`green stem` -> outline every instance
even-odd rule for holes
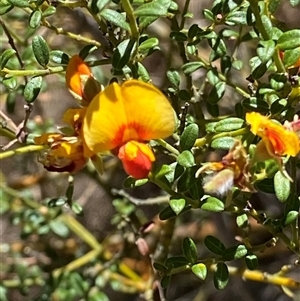
[[[17,155],[26,153],[31,152],[35,152],[43,150],[45,147],[46,146],[38,145],[30,145],[22,147],[16,149],[7,151],[0,153],[0,160],[10,157],[14,155]]]
[[[126,13],[129,23],[131,31],[132,37],[137,40],[139,39],[139,30],[134,13],[133,9],[129,1],[130,0],[122,0],[121,2],[124,10]]]
[[[184,27],[185,22],[186,18],[185,16],[188,10],[190,2],[190,0],[186,0],[182,13],[182,14],[181,17],[182,15],[180,26],[181,31]]]
[[[270,37],[262,21],[261,15],[259,9],[259,4],[258,6],[259,1],[257,0],[251,0],[249,1],[251,9],[255,17],[255,25],[262,37],[265,41],[272,39],[271,35]],[[277,68],[278,72],[283,73],[287,72],[286,71],[284,66],[279,56],[279,50],[277,49],[274,54],[273,57],[273,59]]]
[[[58,73],[62,72],[66,70],[66,67],[60,66],[56,67],[48,67],[47,69],[39,70],[12,70],[7,68],[3,68],[0,72],[0,76],[3,73],[9,76],[41,76],[51,74]]]
[[[248,128],[243,128],[233,131],[226,132],[220,133],[213,135],[209,134],[204,137],[196,139],[194,146],[195,147],[199,147],[199,148],[207,144],[216,139],[226,137],[235,137],[240,136],[245,134],[249,132]]]
[[[94,250],[98,250],[100,253],[103,249],[102,246],[98,242],[96,238],[81,224],[76,220],[73,216],[64,214],[59,217],[59,218],[62,222],[66,224],[66,226]]]
[[[58,28],[52,25],[46,20],[44,19],[41,24],[51,30],[55,31],[57,35],[63,35],[68,37],[74,40],[88,44],[94,45],[100,48],[102,47],[101,43],[93,39],[90,39],[74,33],[67,31],[62,28]]]
[[[166,142],[165,140],[161,139],[157,139],[156,142],[166,149],[171,153],[173,154],[177,157],[180,153],[178,150]]]

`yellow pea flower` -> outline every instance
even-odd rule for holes
[[[88,106],[83,122],[83,127],[82,134],[89,151],[95,153],[111,151],[121,159],[126,172],[135,178],[145,178],[151,169],[154,158],[153,152],[146,142],[153,139],[165,138],[169,136],[175,131],[176,123],[176,118],[173,109],[168,100],[163,93],[152,85],[136,80],[128,80],[121,85],[113,83],[95,97]]]
[[[277,123],[262,115],[256,112],[246,113],[246,119],[247,123],[251,125],[251,132],[261,137],[263,141],[270,156],[275,157],[288,155],[294,157],[299,153],[300,149],[299,143],[299,139],[296,133],[286,128],[282,125]]]

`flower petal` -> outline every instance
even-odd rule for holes
[[[115,148],[120,145],[120,141],[116,137],[122,127],[125,127],[127,123],[121,92],[121,88],[117,83],[113,83],[95,97],[88,107],[84,118],[83,129],[83,137],[88,148],[95,153],[114,149]]]
[[[122,161],[125,172],[130,175],[136,179],[146,178],[148,175],[152,167],[152,163],[155,159],[154,155],[151,149],[147,144],[141,143],[134,141],[130,141],[125,144],[119,149],[118,157]]]
[[[110,150],[120,146],[129,140],[146,141],[152,139],[164,138],[170,135],[175,131],[176,121],[175,114],[167,98],[155,87],[137,80],[128,80],[121,86],[116,83],[113,83],[95,97],[89,106],[84,120],[83,133],[87,146],[94,152],[100,152]]]
[[[300,150],[299,139],[296,133],[286,128],[282,125],[270,120],[266,117],[259,114],[260,113],[252,112],[246,114],[246,120],[251,126],[251,131],[255,134],[262,138],[270,155],[281,156],[288,155],[292,156],[296,156]]]
[[[80,55],[76,55],[72,56],[68,64],[66,72],[66,82],[67,86],[72,92],[81,97],[83,97],[83,93],[81,76],[86,75],[84,76],[90,77],[92,74],[90,69],[79,56]]]
[[[126,112],[128,125],[133,124],[140,126],[140,130],[138,133],[140,140],[147,140],[165,138],[174,133],[176,126],[176,119],[174,110],[166,97],[162,92],[152,85],[136,80],[129,80],[124,83],[121,88],[122,90],[122,95],[124,99],[124,105]]]

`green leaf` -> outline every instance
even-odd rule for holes
[[[273,40],[270,40],[266,41],[260,41],[259,46],[258,44],[257,52],[258,56],[262,62],[263,63],[265,63],[269,61],[272,57],[275,52],[275,43]]]
[[[83,212],[84,214],[82,206],[77,203],[78,202],[73,202],[71,206],[71,210],[78,216],[83,216]]]
[[[289,1],[291,5],[291,6],[295,7],[300,4],[300,0],[289,0]]]
[[[126,188],[132,188],[141,186],[147,183],[148,181],[148,179],[144,178],[146,179],[139,179],[137,180],[131,177],[127,177],[124,182],[123,185]]]
[[[243,62],[240,60],[234,60],[232,63],[232,67],[237,70],[241,70],[243,66]]]
[[[54,14],[55,14],[56,10],[57,9],[53,6],[48,6],[46,10],[42,13],[43,17],[48,17]]]
[[[181,256],[173,256],[175,257],[170,257],[165,260],[165,265],[168,269],[179,268],[177,267],[187,266],[189,263],[185,257]]]
[[[162,264],[157,262],[153,262],[153,267],[157,270],[162,272],[166,272],[167,270],[167,268]]]
[[[238,227],[243,229],[248,227],[249,223],[248,217],[247,214],[240,214],[242,215],[238,215],[236,218],[236,222]]]
[[[3,69],[5,67],[9,60],[10,59],[15,55],[16,51],[13,49],[7,49],[1,54],[0,59],[0,69]]]
[[[247,23],[247,15],[246,11],[243,11],[236,10],[229,12],[225,19],[225,24],[227,24],[231,26],[236,25],[246,25]]]
[[[228,283],[229,279],[229,274],[227,265],[224,263],[218,263],[217,266],[216,270],[214,274],[214,284],[217,289],[220,290],[224,289]]]
[[[214,117],[218,117],[219,115],[219,109],[218,104],[212,104],[209,102],[207,102],[207,109],[209,113],[210,114]]]
[[[161,284],[162,288],[166,289],[168,286],[171,280],[171,276],[163,276],[161,280]]]
[[[109,9],[103,9],[99,14],[102,18],[111,23],[127,31],[130,31],[130,27],[125,18],[123,14],[120,13],[115,10]]]
[[[268,11],[271,13],[269,14],[274,14],[277,10],[281,2],[281,0],[271,0],[273,1],[269,1],[268,4]]]
[[[235,139],[232,137],[222,137],[220,138],[214,139],[211,144],[211,147],[215,149],[229,150],[234,145]]]
[[[227,132],[236,130],[241,129],[244,123],[244,120],[240,118],[232,117],[228,117],[230,118],[226,118],[216,123],[214,130],[217,132]]]
[[[66,204],[67,200],[65,197],[61,197],[59,198],[55,198],[51,199],[47,202],[47,206],[51,208],[54,207],[60,207]]]
[[[223,258],[225,261],[229,261],[238,259],[242,258],[246,256],[248,252],[247,247],[246,249],[245,245],[239,245],[226,249],[223,253]]]
[[[137,68],[138,78],[145,82],[149,82],[151,79],[149,74],[147,70],[143,64],[139,62],[137,64]]]
[[[13,9],[13,5],[11,4],[7,1],[2,1],[0,8],[0,15],[4,15],[5,14],[11,10]]]
[[[252,270],[256,270],[258,266],[258,260],[256,255],[252,254],[245,256],[245,262],[247,266],[248,269]]]
[[[188,33],[188,38],[191,40],[195,37],[202,32],[202,29],[196,24],[194,24],[189,28]]]
[[[171,3],[171,0],[155,0],[149,3],[146,3],[138,7],[134,12],[135,16],[153,16],[157,17],[162,16],[166,16]]]
[[[213,12],[208,9],[204,9],[202,12],[205,18],[210,21],[214,22],[215,21],[215,17]]]
[[[10,90],[14,90],[18,87],[18,83],[16,77],[14,76],[6,78],[5,77],[2,81],[3,85],[6,87]]]
[[[284,220],[284,225],[285,227],[289,225],[297,219],[299,215],[299,212],[297,211],[289,211],[285,217]]]
[[[150,50],[159,45],[159,40],[156,38],[150,38],[144,41],[138,46],[138,50],[139,52],[147,54]]]
[[[181,198],[179,199],[170,199],[169,203],[171,208],[172,208],[172,209],[176,214],[177,216],[181,211],[182,213],[182,211],[185,207],[186,202],[185,199]]]
[[[55,63],[58,64],[60,64],[67,65],[69,61],[69,56],[67,54],[60,50],[54,50],[50,52],[50,60]]]
[[[283,74],[275,73],[276,74],[271,74],[269,77],[270,84],[272,88],[276,91],[279,91],[284,88],[285,85],[287,81],[287,77]]]
[[[176,41],[180,42],[184,42],[188,40],[188,38],[184,33],[176,31],[174,31],[170,33],[170,38]]]
[[[165,208],[159,213],[159,219],[163,221],[164,220],[168,220],[168,219],[176,217],[176,214],[173,209],[169,206]]]
[[[199,130],[198,125],[194,123],[189,125],[184,129],[184,130],[180,138],[180,146],[181,150],[189,150],[193,147],[196,140],[198,136]]]
[[[49,225],[52,231],[59,236],[66,238],[69,234],[69,230],[67,226],[61,221],[57,219],[55,219],[50,221]]]
[[[185,238],[184,238],[182,247],[183,251],[183,253],[188,262],[193,264],[194,263],[197,261],[197,248],[195,243],[191,238],[187,237]]]
[[[179,89],[180,81],[180,75],[178,71],[172,70],[168,70],[167,72],[167,76],[169,80],[173,87],[176,87],[174,88]]]
[[[192,271],[196,276],[202,280],[205,280],[207,275],[207,269],[206,265],[202,263],[198,263],[198,264],[193,265],[191,269],[192,269]]]
[[[272,179],[267,178],[263,180],[255,183],[255,187],[256,189],[266,193],[274,194],[275,193],[274,184],[274,180]]]
[[[48,64],[49,60],[49,48],[47,44],[47,43],[42,36],[35,36],[32,41],[32,47],[34,55],[39,64],[44,67]]]
[[[294,49],[298,47],[300,47],[300,29],[293,29],[283,33],[278,40],[277,46],[278,44],[278,46],[281,50]]]
[[[43,80],[41,76],[37,76],[30,79],[26,85],[24,89],[24,93],[25,101],[29,103],[32,103],[37,97],[41,89]]]
[[[27,0],[8,0],[8,2],[17,7],[19,7],[23,8],[28,7],[30,6],[30,2]]]
[[[296,63],[300,58],[300,47],[298,47],[294,49],[286,50],[284,53],[283,62],[285,66],[289,67]]]
[[[221,70],[223,74],[227,74],[230,70],[232,66],[231,59],[232,58],[226,55],[221,58]]]
[[[36,10],[35,12],[34,10],[30,16],[29,21],[29,26],[34,29],[38,27],[40,24],[42,16],[42,14],[40,10]]]
[[[205,66],[202,62],[190,62],[185,64],[181,66],[181,68],[185,75],[186,74],[190,74],[201,68]]]
[[[177,162],[182,166],[187,168],[195,165],[194,155],[189,151],[188,150],[184,150],[177,158]]]
[[[219,255],[223,255],[223,254],[226,249],[224,245],[220,240],[213,236],[208,236],[204,239],[204,243],[208,250],[209,250],[213,253]]]
[[[285,202],[288,198],[290,194],[291,190],[290,180],[284,176],[282,172],[280,171],[279,171],[275,174],[274,179],[274,187],[276,196],[280,202]]]
[[[265,114],[269,113],[269,106],[265,101],[261,100],[256,97],[249,97],[251,98],[246,98],[243,100],[242,101],[242,107],[246,109],[248,111],[256,111],[262,113],[260,114]]]
[[[211,68],[213,69],[208,70],[207,74],[207,78],[210,84],[213,86],[217,85],[220,81],[219,77],[218,76],[218,70],[215,68]]]
[[[112,66],[117,70],[122,70],[122,69],[130,60],[132,55],[133,55],[137,42],[134,40],[127,39],[127,40],[122,41],[115,50],[113,54],[112,61]]]
[[[208,96],[208,102],[212,104],[216,104],[223,96],[225,92],[226,84],[225,82],[218,82],[213,88],[210,92]]]
[[[262,23],[268,35],[268,36],[273,38],[273,27],[272,22],[268,16],[264,14],[261,16],[262,22]]]
[[[224,203],[220,200],[214,197],[209,197],[204,200],[202,206],[201,204],[201,209],[204,210],[214,212],[220,212],[224,211]]]

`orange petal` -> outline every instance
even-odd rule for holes
[[[85,75],[89,77],[90,76],[92,75],[90,68],[89,68],[79,56],[80,55],[75,55],[73,56],[72,56],[68,64],[66,72],[66,82],[67,86],[72,92],[81,97],[83,97],[83,92],[81,76]]]
[[[264,130],[264,135],[263,139],[267,146],[268,152],[269,150],[268,145],[269,143],[272,147],[273,153],[280,156],[289,155],[294,157],[298,154],[299,150],[299,141],[298,137],[295,132],[290,131],[281,126],[274,123],[270,123]]]
[[[167,98],[155,87],[137,80],[128,80],[121,86],[116,83],[111,84],[102,92],[95,97],[88,107],[84,120],[83,133],[87,145],[94,153],[110,150],[120,146],[124,143],[131,140],[146,140],[164,138],[170,135],[175,131],[176,123],[175,114]]]
[[[119,149],[118,157],[122,161],[125,172],[130,175],[136,179],[146,178],[148,175],[152,167],[152,163],[155,159],[154,155],[151,149],[147,144],[141,143],[134,141],[128,142]]]
[[[300,149],[299,143],[299,139],[296,133],[292,131],[287,129],[283,126],[255,112],[251,112],[246,114],[246,120],[251,126],[251,131],[255,134],[261,137],[266,145],[267,150],[271,155],[280,156],[288,155],[292,156],[296,156]]]

